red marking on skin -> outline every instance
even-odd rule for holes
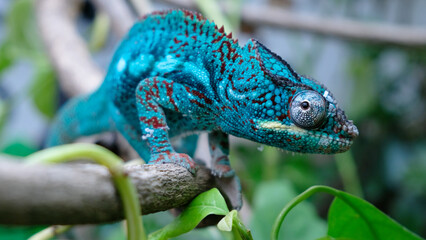
[[[195,41],[197,40],[197,38],[194,34],[193,36],[190,37]]]
[[[251,82],[252,80],[251,79],[257,76],[254,74],[253,74],[245,81],[247,82]],[[266,93],[265,94],[266,96]]]
[[[241,60],[237,63],[240,65],[243,63],[243,59],[239,59]],[[244,71],[241,73],[244,74]]]
[[[235,110],[236,111],[238,112],[238,109],[234,104],[233,107]]]
[[[147,118],[145,117],[140,117],[140,121],[145,123],[155,128],[162,128],[166,126],[166,125],[163,119],[160,119],[156,117]]]
[[[158,144],[167,144],[168,142],[168,140],[161,140],[163,141],[159,141]]]
[[[235,62],[238,57],[240,57],[240,55],[235,53],[232,58],[233,61]]]
[[[178,44],[182,42],[183,41],[178,40],[176,37],[173,39],[175,44]]]
[[[197,105],[202,108],[206,108],[204,107],[206,106],[196,100],[194,99],[190,99],[190,102]]]
[[[211,104],[213,103],[212,100],[208,98],[203,94],[195,90],[191,90],[191,93],[199,98],[204,100],[207,104]]]
[[[287,142],[291,142],[291,139],[287,138],[286,140]]]
[[[200,21],[202,20],[206,20],[200,13],[188,11],[189,10],[179,10],[183,12],[185,16],[191,18],[189,19],[194,20],[194,16],[195,14],[196,19]]]
[[[228,95],[228,91],[225,91],[225,97],[226,99],[230,99]]]
[[[220,71],[222,75],[224,73],[226,66],[226,64],[222,59],[221,70]],[[223,58],[223,56],[220,57]]]
[[[297,137],[298,136],[293,136],[293,139],[298,140],[300,140],[302,137],[301,136]]]
[[[218,37],[213,40],[212,39],[212,43],[216,43],[220,41],[221,41],[224,36],[225,35],[219,35]]]
[[[217,30],[221,33],[224,33],[224,26],[222,26]]]
[[[176,57],[180,57],[182,55],[180,54],[176,54]]]
[[[255,124],[254,120],[253,119],[249,119],[249,121],[251,124]]]
[[[176,112],[180,112],[179,111],[177,107],[176,103],[173,98],[173,84],[169,85],[166,81],[165,83],[166,89],[166,93],[169,98],[170,102],[174,107]]]
[[[199,34],[202,35],[204,32],[203,28],[205,23],[205,21],[199,26],[200,32]]]
[[[226,56],[229,61],[231,57],[231,56],[232,55],[230,54],[235,52],[235,50],[236,49],[232,48],[231,43],[227,41],[223,41],[221,44],[220,49],[222,49],[224,45],[225,47],[225,44],[228,49],[227,56]]]
[[[213,144],[210,145],[212,151],[213,149],[213,152],[216,148],[217,147]]]
[[[282,115],[277,116],[277,120],[282,121],[285,119],[286,119],[286,115],[284,114],[280,114]]]
[[[257,128],[253,126],[251,126],[252,130],[254,131],[258,131],[258,128]]]
[[[225,155],[223,155],[221,156],[217,158],[216,158],[215,162],[219,162],[223,160],[229,158]]]

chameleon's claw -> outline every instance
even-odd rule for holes
[[[195,175],[196,173],[197,168],[197,164],[193,161],[191,157],[186,154],[173,152],[175,153],[161,153],[155,154],[151,156],[151,160],[147,163],[150,164],[165,164],[170,163],[179,165],[187,169],[191,174]]]
[[[233,177],[235,174],[235,172],[231,167],[229,163],[229,160],[227,156],[223,156],[222,158],[215,161],[215,164],[216,165],[212,166],[212,175],[216,176],[220,178],[224,177],[225,178]]]
[[[231,169],[227,171],[215,169],[212,169],[211,171],[212,175],[220,178],[227,178],[234,177],[235,175],[235,171],[232,169]]]

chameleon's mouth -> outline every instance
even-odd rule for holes
[[[326,134],[317,132],[311,135],[314,138],[319,139],[317,145],[317,149],[319,149],[324,153],[339,153],[347,151],[351,146],[353,143],[353,138],[351,137],[348,138],[338,137],[331,136]],[[331,146],[338,146],[332,148]],[[338,150],[333,150],[333,149],[337,149]]]
[[[335,134],[331,135],[327,133],[323,132],[306,130],[295,125],[286,125],[280,122],[276,121],[260,121],[257,125],[260,129],[264,129],[273,130],[279,132],[281,131],[286,133],[287,136],[291,136],[290,142],[285,141],[283,142],[284,146],[281,146],[289,150],[301,152],[320,153],[338,153],[347,151],[351,147],[354,138],[358,135],[358,131],[355,125],[350,122],[347,123],[352,125],[345,128],[350,128],[351,131],[345,131],[345,134]],[[300,144],[291,144],[291,140],[300,141]]]

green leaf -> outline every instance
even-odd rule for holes
[[[30,90],[30,94],[32,97],[35,105],[39,111],[49,118],[53,118],[56,111],[57,95],[56,87],[55,74],[52,68],[47,63],[43,66],[39,66],[34,79]]]
[[[252,231],[253,239],[270,239],[272,227],[280,209],[293,199],[296,195],[296,193],[291,182],[283,180],[278,181],[273,181],[261,183],[255,193],[253,203],[253,218],[251,221],[250,228]],[[288,215],[282,227],[279,239],[286,239],[311,240],[326,235],[327,229],[326,223],[317,216],[314,206],[308,202],[302,202],[294,209]]]
[[[30,53],[41,49],[41,42],[38,35],[36,22],[35,19],[33,1],[29,0],[14,0],[6,19],[6,21],[8,32],[7,38],[12,45],[12,42],[14,47],[13,50],[14,54],[19,55],[32,55]]]
[[[10,102],[8,102],[0,100],[0,135],[1,133],[9,115],[10,111]]]
[[[325,236],[317,239],[318,240],[352,240],[349,238],[334,238],[330,236]]]
[[[37,149],[36,147],[22,141],[15,141],[17,142],[12,142],[12,143],[4,147],[4,148],[0,150],[0,152],[11,155],[16,156],[24,157],[29,155],[37,151]]]
[[[211,214],[220,215],[226,215],[229,211],[226,204],[225,200],[217,189],[214,188],[201,194],[195,198],[181,214],[180,216],[176,218],[173,222],[159,230],[149,235],[149,240],[166,239],[178,236],[184,233],[188,232],[196,227],[200,223],[202,219]]]
[[[221,219],[217,225],[218,229],[222,231],[226,231],[228,232],[232,231],[232,225],[233,219],[237,216],[237,212],[236,210],[232,210],[232,211],[228,213],[225,217]]]
[[[14,61],[14,58],[10,52],[10,50],[9,49],[11,44],[7,41],[4,41],[0,46],[0,74],[6,69],[12,65]]]
[[[330,208],[328,218],[329,225],[328,230],[328,235],[337,238],[364,239],[390,240],[395,239],[402,239],[406,240],[415,239],[417,240],[421,238],[396,222],[369,203],[364,200],[346,193],[339,191],[339,195],[333,202]]]
[[[44,228],[46,227],[44,226],[16,226],[0,225],[0,239],[14,240],[18,240],[27,239],[35,233],[39,231]]]
[[[217,225],[218,229],[222,231],[228,232],[233,231],[234,235],[234,236],[238,236],[237,239],[248,240],[253,240],[250,230],[247,229],[238,216],[238,212],[235,210],[230,211],[225,217],[221,219]]]

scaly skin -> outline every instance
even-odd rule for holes
[[[98,90],[89,96],[74,99],[62,109],[55,122],[48,141],[49,146],[71,142],[79,137],[107,131],[119,131],[139,154],[144,159],[152,163],[177,163],[194,173],[196,165],[190,156],[172,147],[168,138],[200,131],[208,131],[213,172],[220,176],[232,176],[233,172],[229,165],[228,156],[229,151],[228,134],[287,150],[308,153],[336,153],[348,150],[353,140],[358,134],[358,130],[339,107],[329,91],[318,82],[295,73],[287,63],[256,40],[251,39],[242,49],[231,34],[227,35],[212,22],[195,13],[179,10],[152,13],[134,25],[114,55],[104,82]],[[194,145],[196,139],[192,138],[186,142]]]

